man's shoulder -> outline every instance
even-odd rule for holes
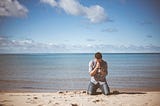
[[[107,61],[103,60],[102,60],[104,64],[107,64]]]
[[[95,60],[91,60],[90,59],[89,64],[95,64],[97,62]]]

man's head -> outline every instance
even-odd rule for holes
[[[102,54],[100,52],[96,52],[98,53],[95,53],[95,59],[99,62],[101,62],[102,58]]]

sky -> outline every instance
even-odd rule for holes
[[[160,0],[0,0],[0,53],[92,53],[96,52],[111,53],[160,53]]]

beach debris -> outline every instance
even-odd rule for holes
[[[101,101],[97,99],[97,100],[92,101],[95,102],[93,103],[99,102]]]
[[[78,106],[78,104],[74,103],[75,104],[71,104],[71,106]]]
[[[85,89],[84,91],[81,91],[81,93],[86,93]]]
[[[63,94],[65,92],[62,91],[58,91],[59,94]]]
[[[34,99],[38,99],[38,97],[34,97]]]

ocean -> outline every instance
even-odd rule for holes
[[[53,92],[61,90],[85,90],[87,89],[90,78],[88,71],[88,64],[90,60],[94,59],[94,53],[54,53],[52,54],[0,54],[0,91],[18,91],[49,92]],[[107,81],[110,88],[119,89],[141,89],[160,90],[160,54],[158,53],[103,53],[103,59],[107,61],[108,65],[108,71],[109,73],[107,77]]]

